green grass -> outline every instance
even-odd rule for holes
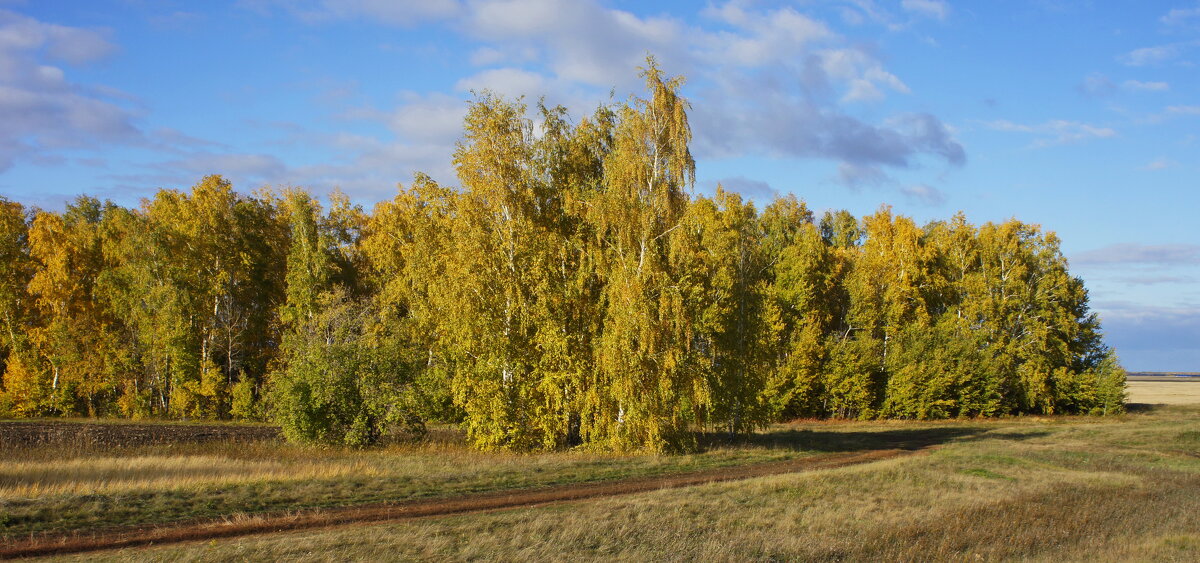
[[[374,450],[301,447],[275,441],[193,443],[109,448],[71,442],[67,446],[9,447],[0,453],[0,538],[26,537],[30,534],[104,530],[120,526],[170,523],[230,516],[335,507],[500,490],[639,477],[801,457],[831,448],[828,432],[803,436],[814,445],[806,449],[794,436],[781,441],[722,446],[716,438],[703,453],[679,456],[623,456],[573,452],[522,455],[475,452],[443,431],[441,439],[417,443],[400,443]],[[875,446],[890,437],[881,433],[859,447]]]
[[[1191,561],[1200,559],[1200,423],[1200,408],[1167,407],[1114,418],[1034,418],[936,423],[814,423],[775,428],[753,444],[689,458],[719,455],[729,459],[788,449],[755,450],[773,442],[812,445],[805,451],[834,450],[841,443],[864,449],[899,436],[943,442],[933,453],[831,470],[775,476],[546,507],[416,521],[344,527],[138,550],[88,554],[79,559],[202,561],[245,560],[627,560],[1000,561]],[[516,462],[522,467],[541,457],[531,456]],[[621,461],[633,467],[653,461]]]

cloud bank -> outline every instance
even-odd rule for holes
[[[44,23],[15,13],[0,10],[0,124],[0,172],[8,170],[20,159],[41,160],[57,157],[60,150],[82,148],[102,144],[131,144],[145,141],[144,135],[135,124],[135,114],[123,104],[123,94],[104,88],[86,86],[70,81],[65,67],[83,65],[103,59],[116,51],[116,47],[97,31]]]

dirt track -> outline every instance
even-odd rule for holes
[[[165,544],[373,522],[396,521],[515,508],[540,506],[558,503],[780,474],[833,468],[887,459],[929,450],[925,448],[920,450],[897,449],[828,454],[780,462],[722,468],[688,473],[605,482],[575,484],[445,498],[426,499],[390,504],[367,505],[285,514],[271,514],[217,521],[198,522],[161,526],[147,526],[103,533],[34,538],[0,547],[0,559],[77,553],[131,547]]]

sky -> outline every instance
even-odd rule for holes
[[[1058,233],[1074,274],[1083,278],[1110,344],[1130,371],[1200,371],[1200,0],[823,1],[435,0],[0,0],[0,197],[54,210],[81,193],[133,207],[160,188],[187,189],[207,174],[220,173],[246,194],[262,186],[298,186],[323,195],[337,187],[367,207],[389,198],[419,170],[448,185],[456,184],[450,160],[472,92],[484,91],[567,106],[577,118],[603,104],[641,93],[638,67],[653,53],[665,73],[686,76],[699,194],[712,193],[718,182],[762,204],[792,192],[816,210],[847,209],[861,217],[886,204],[921,223],[963,213],[975,224],[1016,218]]]

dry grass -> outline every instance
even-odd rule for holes
[[[601,455],[581,452],[560,452],[532,455],[483,453],[471,450],[445,430],[429,441],[399,443],[367,451],[332,448],[311,448],[288,445],[277,440],[196,442],[112,447],[73,440],[0,447],[0,540],[37,533],[85,532],[127,525],[163,524],[244,514],[248,515],[398,501],[439,496],[645,476],[807,456],[816,452],[789,445],[757,444],[712,448],[702,454],[669,457]]]
[[[347,527],[88,556],[118,559],[204,561],[231,560],[486,560],[925,561],[1004,560],[1067,561],[1200,560],[1200,408],[1169,407],[1112,419],[1078,418],[1013,419],[936,425],[894,423],[800,424],[789,431],[843,436],[850,442],[909,428],[928,430],[966,428],[933,454],[808,474],[784,475],[549,507],[403,523]]]
[[[1200,405],[1200,381],[1183,381],[1179,382],[1167,381],[1128,381],[1127,386],[1129,403],[1179,405]]]
[[[207,486],[217,486],[265,480],[310,480],[331,479],[349,476],[374,476],[379,473],[375,467],[363,461],[335,461],[331,463],[317,460],[288,461],[241,459],[212,455],[137,455],[128,457],[79,458],[60,461],[32,461],[0,462],[0,502],[19,499],[34,499],[57,495],[89,495],[127,493],[148,490],[179,490]]]

